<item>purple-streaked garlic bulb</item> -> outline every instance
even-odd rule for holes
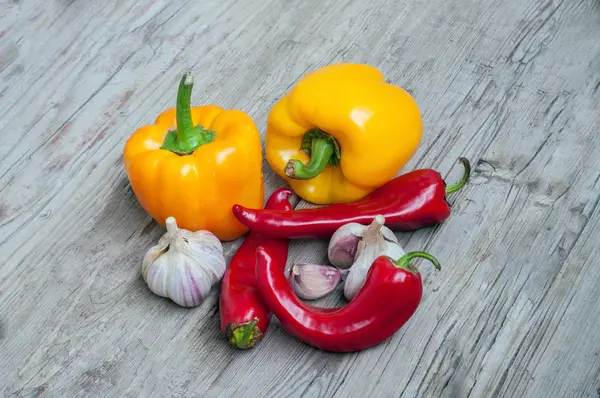
[[[178,228],[175,218],[169,217],[166,221],[167,232],[160,239],[157,245],[150,248],[144,257],[142,264],[142,277],[152,292],[160,296],[169,298],[180,306],[187,307],[194,307],[202,303],[209,293],[213,285],[223,277],[226,267],[226,263],[221,242],[215,235],[208,231],[202,230],[193,232],[188,230]]]
[[[387,256],[396,261],[406,253],[398,243],[394,235],[394,240],[388,240],[384,228],[385,218],[379,214],[365,230],[359,243],[356,252],[356,257],[344,282],[344,295],[348,300],[352,300],[360,290],[364,284],[372,264],[378,256]]]
[[[355,261],[357,256],[358,246],[369,226],[353,222],[344,225],[336,230],[330,239],[328,250],[328,258],[331,264],[341,269],[347,269],[351,267]],[[380,231],[384,239],[397,244],[398,241],[394,233],[388,227],[381,226]]]

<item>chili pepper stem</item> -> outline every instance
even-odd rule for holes
[[[312,140],[311,149],[311,158],[309,163],[305,166],[300,160],[293,159],[289,161],[285,168],[285,172],[288,177],[292,178],[305,180],[314,178],[322,172],[326,168],[330,161],[331,156],[334,154],[335,149],[331,140],[323,138],[316,138]]]
[[[425,252],[419,251],[413,251],[406,254],[396,261],[396,265],[399,267],[413,272],[414,268],[410,265],[410,261],[415,258],[424,258],[432,262],[436,270],[440,272],[441,268],[439,261],[432,255]]]
[[[231,324],[227,326],[226,334],[230,344],[239,349],[247,349],[255,346],[262,336],[262,333],[258,327],[258,319],[254,319],[248,322],[240,324]]]
[[[194,77],[192,72],[188,70],[183,76],[180,82],[178,90],[176,106],[176,120],[177,126],[176,130],[169,131],[166,136],[161,149],[169,150],[177,154],[182,155],[190,154],[200,146],[214,141],[215,132],[210,130],[205,129],[199,125],[194,126],[191,111],[191,97],[194,81]]]
[[[470,163],[467,158],[462,157],[458,160],[464,167],[464,171],[463,176],[457,184],[445,187],[445,194],[448,195],[453,193],[461,189],[465,185],[466,185],[469,180],[471,169]]]

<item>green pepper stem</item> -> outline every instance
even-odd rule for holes
[[[262,334],[258,326],[258,321],[256,318],[246,323],[234,325],[228,325],[226,332],[230,344],[235,347],[241,349],[246,349],[254,347],[258,343],[262,336]]]
[[[311,149],[311,159],[307,166],[300,161],[295,159],[289,161],[285,168],[286,175],[291,178],[306,180],[314,178],[320,174],[328,165],[331,157],[334,153],[335,148],[331,140],[322,138],[316,138],[312,140]]]
[[[419,251],[414,251],[405,254],[401,258],[397,260],[396,264],[401,268],[412,271],[410,261],[415,258],[424,258],[432,262],[436,270],[440,272],[441,268],[439,261],[432,255],[425,252]]]
[[[173,131],[169,131],[165,139],[161,148],[169,150],[180,155],[190,154],[200,146],[214,141],[215,131],[207,130],[200,125],[194,126],[192,117],[191,106],[191,95],[194,83],[194,77],[191,71],[187,71],[183,76],[180,82],[177,95],[176,110],[176,118],[177,128]]]
[[[194,77],[191,71],[187,71],[182,78],[179,85],[177,97],[176,108],[177,136],[177,141],[180,142],[186,141],[190,134],[194,126],[193,125],[191,110],[191,96],[194,83]]]
[[[464,171],[463,176],[457,184],[453,185],[447,186],[445,190],[445,194],[448,195],[453,193],[459,190],[468,183],[470,177],[471,169],[470,163],[467,158],[462,157],[458,160],[464,167]]]

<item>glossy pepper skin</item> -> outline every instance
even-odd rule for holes
[[[360,199],[393,178],[414,154],[421,140],[423,127],[420,112],[414,98],[400,87],[387,83],[383,74],[377,69],[369,65],[340,63],[326,66],[303,77],[293,88],[274,105],[268,116],[266,134],[265,156],[272,169],[289,183],[297,195],[309,202],[317,204],[345,203]]]
[[[262,171],[262,152],[259,133],[255,124],[249,116],[239,110],[227,110],[215,105],[190,107],[190,99],[193,82],[193,77],[189,71],[181,78],[176,108],[169,109],[158,116],[154,124],[141,127],[126,142],[123,154],[125,169],[133,190],[139,202],[148,214],[164,226],[167,217],[176,217],[180,227],[193,231],[202,229],[210,231],[223,241],[236,239],[249,230],[235,218],[231,211],[232,204],[239,203],[253,207],[261,207],[264,199],[264,187]]]
[[[431,169],[415,170],[397,177],[359,201],[347,204],[341,203],[315,208],[308,208],[291,211],[252,209],[239,205],[233,207],[234,214],[240,221],[254,231],[290,239],[330,237],[340,227],[351,222],[369,225],[379,214],[385,217],[387,228],[398,231],[412,231],[423,227],[441,223],[451,215],[451,208],[445,196],[456,191],[467,183],[470,175],[470,165],[467,159],[460,158],[465,169],[462,180],[455,185],[447,186],[439,173]]]
[[[340,308],[325,308],[312,306],[301,301],[295,294],[286,278],[279,261],[268,248],[259,247],[256,254],[257,258],[256,269],[258,286],[263,299],[281,323],[286,331],[298,339],[314,347],[330,352],[349,352],[363,350],[379,344],[390,337],[408,321],[416,311],[422,297],[422,280],[419,272],[409,264],[411,258],[422,257],[429,259],[439,270],[439,264],[435,258],[424,252],[409,252],[395,263],[388,257],[380,256],[372,264],[363,287],[350,303]]]
[[[289,240],[281,239],[262,235],[251,231],[245,238],[243,243],[234,255],[226,271],[221,284],[220,303],[220,314],[221,330],[231,345],[240,349],[251,348],[258,344],[269,327],[271,316],[271,312],[265,305],[256,287],[256,250],[260,245],[269,249],[275,261],[285,267],[288,252]],[[265,207],[269,209],[291,210],[292,206],[289,201],[292,191],[286,188],[281,188],[272,193]]]

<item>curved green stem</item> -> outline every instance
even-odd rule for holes
[[[177,138],[177,141],[185,141],[189,138],[190,132],[194,128],[193,124],[191,110],[191,97],[194,81],[194,77],[191,71],[185,73],[180,82],[178,90],[176,106]]]
[[[200,146],[214,141],[215,131],[207,130],[200,125],[194,126],[192,118],[191,107],[191,97],[194,81],[194,77],[191,71],[185,73],[180,82],[177,95],[176,110],[176,118],[177,128],[173,131],[169,131],[165,139],[161,148],[171,151],[180,155],[190,154]]]
[[[330,162],[330,160],[335,151],[334,145],[330,139],[324,138],[313,138],[311,145],[311,159],[307,166],[300,161],[295,159],[289,161],[285,168],[285,172],[288,177],[292,178],[305,180],[314,178],[324,170]]]
[[[455,185],[447,186],[445,190],[445,194],[448,195],[453,193],[461,189],[469,181],[471,170],[470,162],[466,158],[462,157],[458,160],[464,167],[464,171],[463,176],[459,182]]]
[[[439,261],[432,255],[425,252],[419,251],[413,251],[406,254],[399,259],[398,259],[396,263],[399,267],[407,270],[412,271],[410,261],[415,258],[424,258],[432,262],[436,270],[440,272],[441,268]]]

